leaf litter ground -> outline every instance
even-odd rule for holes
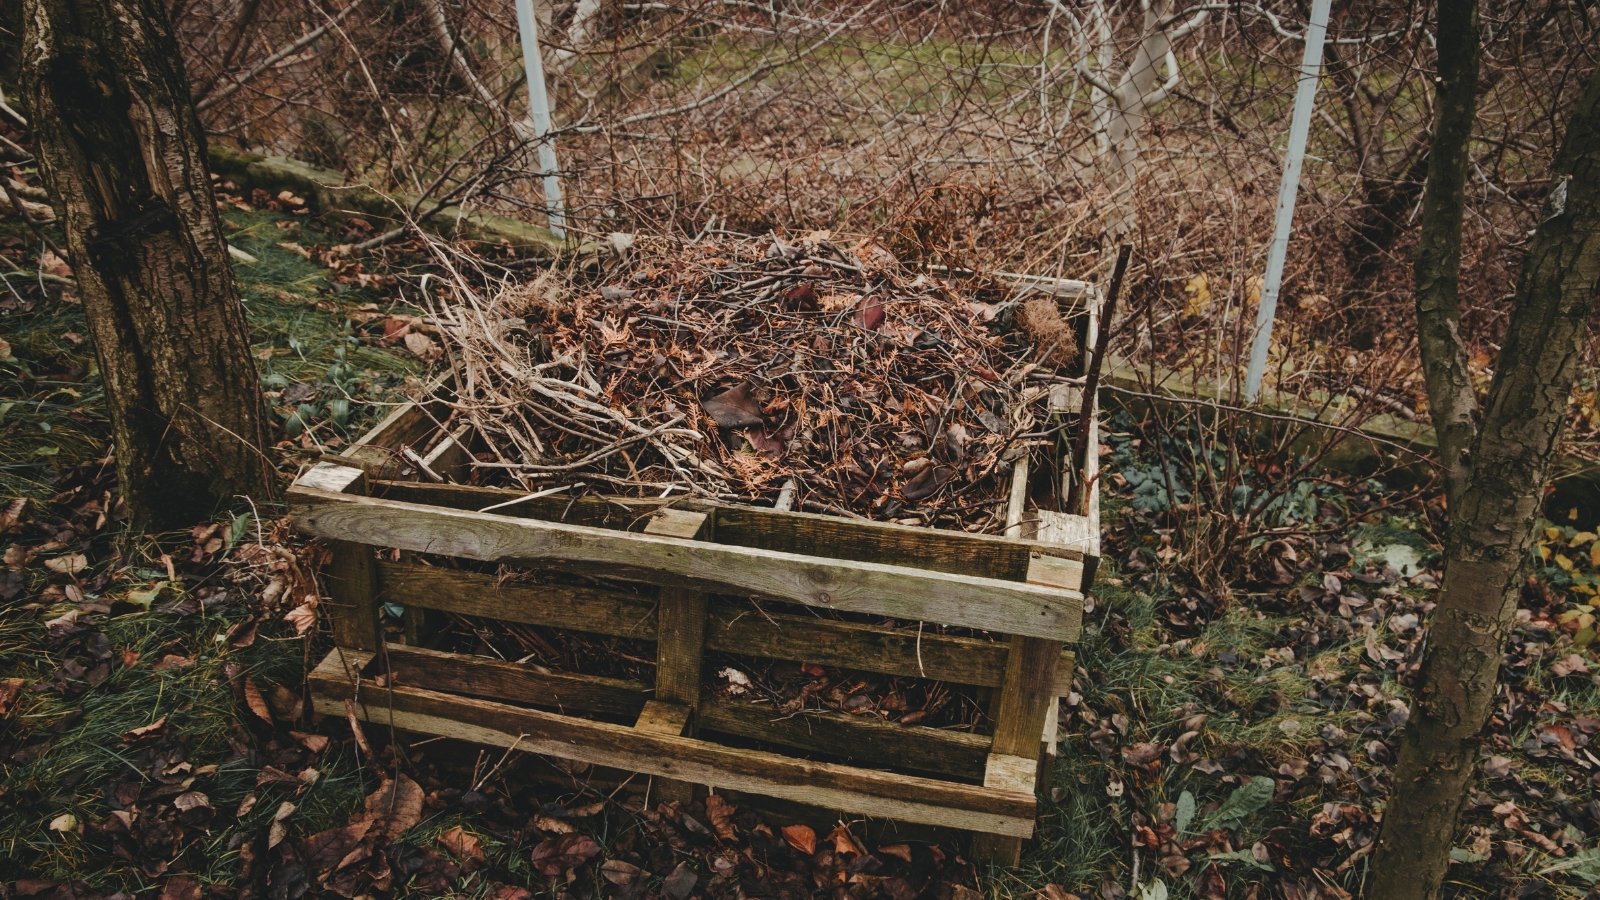
[[[1163,520],[1132,484],[1107,483],[1114,565],[1088,618],[1076,688],[1063,716],[1065,743],[1038,839],[1017,871],[977,872],[952,845],[873,835],[860,823],[821,828],[715,797],[681,808],[645,808],[580,770],[425,742],[402,746],[306,710],[303,668],[325,645],[307,615],[316,550],[291,540],[274,523],[244,514],[149,542],[133,539],[116,520],[86,347],[11,337],[11,323],[76,313],[49,281],[43,293],[18,292],[32,308],[8,308],[7,397],[54,396],[79,439],[45,444],[36,420],[7,419],[7,494],[0,512],[0,869],[6,896],[301,896],[309,893],[521,896],[1153,896],[1306,897],[1358,895],[1434,577],[1429,547],[1436,510],[1390,510],[1356,535],[1292,539],[1293,555],[1239,559],[1230,602],[1192,587],[1162,541]],[[1566,522],[1545,533],[1507,656],[1505,680],[1447,887],[1451,896],[1585,896],[1600,877],[1594,738],[1600,698],[1593,675],[1590,534]],[[346,379],[334,351],[408,372],[405,310],[370,309],[352,272],[344,295],[329,288],[341,276],[322,268],[285,320],[254,299],[251,319],[286,383],[272,385],[289,458],[346,440],[333,399],[377,397],[404,377],[357,363]],[[1383,486],[1351,480],[1326,488],[1348,505],[1379,507]],[[1108,443],[1128,472],[1141,460],[1135,424],[1123,423]],[[15,233],[3,252],[20,267],[37,264],[37,247]],[[245,249],[294,254],[272,239]],[[293,289],[252,284],[252,298]],[[317,238],[289,241],[317,256]]]

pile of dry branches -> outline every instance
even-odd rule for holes
[[[480,480],[516,483],[532,491],[582,484],[637,497],[681,493],[969,530],[1000,530],[1009,464],[1033,445],[1055,442],[1057,436],[1041,424],[1039,399],[1058,376],[1039,357],[1056,362],[1074,353],[1070,331],[1035,308],[1016,318],[1009,294],[978,278],[956,280],[909,272],[878,244],[866,240],[849,247],[818,232],[794,243],[772,237],[715,239],[635,249],[596,278],[546,276],[486,297],[463,286],[436,311],[457,380],[456,410],[485,442],[476,467]],[[1042,338],[1035,342],[1005,326],[1015,319]]]

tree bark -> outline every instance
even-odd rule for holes
[[[1543,488],[1562,427],[1587,328],[1600,288],[1600,70],[1593,72],[1578,102],[1557,160],[1550,197],[1521,272],[1513,314],[1483,412],[1483,423],[1463,458],[1464,482],[1450,510],[1444,579],[1396,768],[1393,796],[1386,807],[1368,895],[1401,900],[1437,897],[1448,866],[1448,856],[1486,722],[1491,714],[1505,642],[1513,623],[1521,577]],[[1440,366],[1440,345],[1423,345],[1425,366]]]
[[[237,287],[232,276],[205,159],[204,140],[163,2],[159,0],[27,0],[24,4],[24,84],[42,176],[62,219],[109,405],[119,478],[127,510],[137,525],[163,528],[194,524],[236,494],[271,497],[273,470],[264,454],[263,403]]]
[[[1436,117],[1425,188],[1414,273],[1419,341],[1430,410],[1445,476],[1447,499],[1453,507],[1467,483],[1466,452],[1474,434],[1478,404],[1468,370],[1468,356],[1460,335],[1459,284],[1462,228],[1470,137],[1474,122],[1479,61],[1477,0],[1446,0],[1438,5],[1437,40],[1439,78],[1435,101]]]

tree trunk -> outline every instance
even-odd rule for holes
[[[102,375],[113,428],[117,466],[127,510],[138,525],[172,528],[200,521],[234,495],[272,496],[272,467],[264,454],[263,403],[240,300],[229,263],[205,160],[204,140],[163,3],[158,0],[27,0],[24,4],[24,78],[42,176],[61,217]]]
[[[1550,199],[1523,266],[1510,325],[1483,412],[1483,423],[1464,458],[1465,480],[1450,509],[1444,581],[1435,611],[1409,722],[1401,741],[1392,798],[1386,807],[1368,895],[1401,900],[1436,897],[1448,868],[1448,856],[1479,748],[1481,732],[1491,714],[1505,640],[1513,624],[1519,588],[1541,494],[1561,430],[1586,331],[1600,285],[1600,70],[1593,72],[1575,109],[1557,162]],[[1440,360],[1424,344],[1425,366],[1438,367]]]
[[[1447,500],[1453,505],[1467,484],[1467,449],[1473,438],[1478,404],[1468,371],[1468,355],[1460,337],[1459,285],[1462,224],[1470,138],[1474,122],[1479,64],[1477,0],[1451,0],[1439,4],[1437,30],[1439,78],[1436,96],[1436,119],[1430,151],[1415,265],[1415,284],[1419,342],[1431,416],[1437,436],[1439,458],[1444,468]]]

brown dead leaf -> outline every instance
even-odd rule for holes
[[[826,836],[834,844],[834,852],[839,855],[848,854],[858,856],[863,855],[863,851],[846,826],[841,824]]]
[[[440,355],[441,351],[436,341],[428,335],[415,332],[410,332],[404,335],[403,342],[407,350],[419,358],[430,361]]]
[[[164,884],[160,896],[160,900],[198,900],[201,896],[201,889],[198,881],[193,876],[185,875],[175,875],[168,878]]]
[[[38,265],[39,271],[49,275],[64,278],[72,278],[74,273],[70,265],[59,255],[54,250],[46,249],[39,256]]]
[[[60,574],[74,575],[84,570],[88,565],[87,557],[81,553],[72,553],[46,560],[44,564],[47,569]]]
[[[315,598],[294,608],[284,615],[284,620],[292,625],[297,635],[303,635],[316,626],[317,620]]]
[[[8,678],[0,681],[0,720],[8,717],[15,707],[17,701],[21,695],[25,682],[22,678]]]
[[[882,856],[891,856],[902,860],[907,863],[913,862],[913,853],[911,848],[908,844],[902,843],[884,845],[878,846],[878,853]]]
[[[691,895],[698,881],[698,875],[688,866],[687,862],[680,862],[670,875],[664,880],[662,887],[664,895],[671,900],[687,900]]]
[[[719,837],[726,841],[736,841],[737,834],[732,824],[731,819],[738,810],[719,795],[710,793],[707,797],[705,804],[707,815],[713,829]]]
[[[1550,669],[1551,673],[1558,677],[1565,677],[1571,675],[1588,675],[1590,671],[1585,659],[1577,653],[1573,653],[1551,664]],[[1600,547],[1600,542],[1595,545]]]
[[[884,323],[885,313],[882,300],[875,296],[868,296],[863,298],[855,313],[855,323],[867,331],[875,331]]]
[[[352,822],[369,822],[376,831],[392,841],[421,821],[424,797],[421,787],[408,776],[401,774],[395,778],[387,780],[366,799],[364,812],[355,817]]]
[[[480,838],[458,825],[438,836],[437,842],[459,860],[465,863],[470,862],[475,863],[482,862],[484,858]]]
[[[601,848],[594,840],[586,835],[572,833],[546,839],[535,846],[532,852],[532,862],[536,869],[548,876],[558,876],[587,862],[599,853]]]
[[[26,510],[27,500],[23,499],[13,499],[0,506],[0,533],[5,533],[14,529],[20,522]]]
[[[276,810],[269,828],[268,845],[269,849],[276,847],[287,837],[287,820],[298,808],[293,802],[283,801]]]
[[[243,683],[243,692],[247,706],[264,722],[271,723],[272,719],[271,711],[261,691],[252,678],[245,676]]]
[[[808,856],[814,854],[816,850],[817,838],[813,829],[803,824],[785,825],[781,830],[785,841],[796,850]]]
[[[610,883],[619,887],[628,887],[636,883],[644,873],[640,867],[619,859],[609,859],[602,864],[600,868],[601,875]]]
[[[753,395],[751,385],[746,382],[722,392],[702,402],[702,408],[721,428],[751,428],[765,424],[765,420]]]
[[[122,741],[126,743],[132,743],[157,733],[165,727],[167,720],[167,716],[163,715],[155,721],[149,724],[131,729],[122,735]]]

